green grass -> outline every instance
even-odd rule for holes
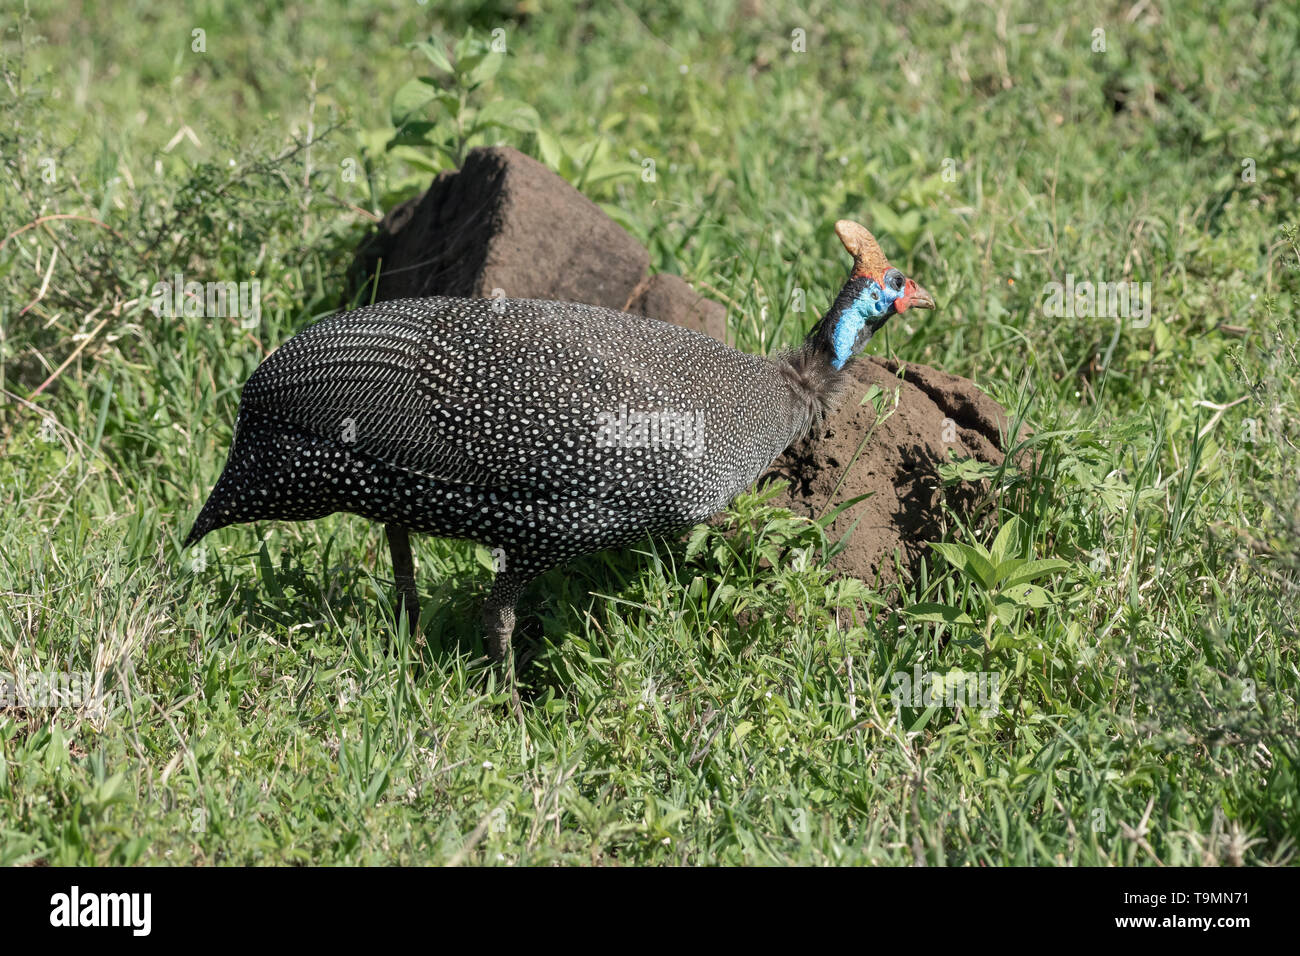
[[[0,709],[0,863],[589,863],[1270,864],[1294,862],[1298,844],[1297,363],[1300,14],[1279,4],[914,4],[863,13],[835,4],[596,4],[518,16],[516,4],[324,4],[256,12],[232,0],[210,0],[187,12],[122,1],[33,5],[5,25],[1,160],[0,336],[4,458],[0,458],[0,671],[101,675],[111,697],[104,713],[69,705]],[[418,539],[425,636],[392,635],[390,570],[380,530],[354,517],[224,529],[205,541],[201,562],[179,544],[224,461],[241,384],[269,350],[343,299],[349,255],[371,218],[427,182],[434,153],[385,149],[391,95],[427,65],[405,42],[459,34],[505,28],[510,56],[487,93],[532,103],[551,142],[657,172],[586,183],[587,191],[650,247],[654,268],[682,273],[729,305],[729,333],[739,347],[760,352],[794,343],[837,290],[846,264],[829,226],[842,215],[868,222],[896,263],[938,296],[938,312],[896,318],[872,349],[968,376],[1027,417],[1035,435],[1021,466],[996,475],[976,516],[952,515],[952,541],[992,546],[998,527],[1018,518],[1005,558],[1057,559],[1041,601],[999,604],[1004,589],[938,556],[902,598],[829,578],[818,528],[742,497],[724,528],[587,559],[545,577],[531,593],[522,723],[481,652],[475,617],[492,577],[487,553],[467,544]],[[265,299],[261,323],[155,317],[146,292],[178,270],[191,280],[260,278]],[[1044,317],[1044,287],[1065,277],[1151,282],[1154,321]],[[894,674],[989,670],[1000,677],[999,711],[893,706]],[[948,605],[949,624],[902,612],[914,604]],[[191,52],[193,29],[206,29],[206,53]],[[537,136],[508,137],[536,154]]]

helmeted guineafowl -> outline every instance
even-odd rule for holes
[[[217,527],[263,519],[306,520],[344,510],[386,524],[399,589],[412,630],[419,618],[408,536],[409,531],[470,539],[499,550],[498,573],[483,613],[487,649],[497,660],[507,656],[519,594],[533,577],[578,555],[630,544],[648,534],[670,532],[704,520],[746,488],[791,444],[823,420],[847,382],[845,367],[893,313],[935,306],[930,295],[890,265],[867,229],[844,219],[835,228],[855,264],[838,297],[798,349],[770,358],[743,353],[702,334],[647,317],[579,304],[537,300],[428,298],[383,302],[326,318],[297,334],[263,361],[244,387],[228,463],[184,544],[188,548]]]

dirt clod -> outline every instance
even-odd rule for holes
[[[942,495],[960,513],[973,506],[981,490],[968,483],[944,491],[936,467],[951,458],[970,458],[996,465],[1003,461],[1001,433],[1009,427],[1006,411],[970,381],[926,366],[907,365],[902,379],[897,374],[903,363],[869,356],[850,366],[858,386],[851,390],[821,436],[795,445],[776,461],[763,480],[785,479],[791,486],[772,503],[810,517],[821,517],[842,502],[866,493],[871,496],[843,512],[827,531],[833,542],[854,528],[849,544],[831,562],[843,573],[886,587],[914,575],[926,551],[925,543],[943,538]],[[884,390],[889,404],[898,388],[898,408],[874,431],[859,455],[857,449],[875,421],[875,407],[859,403],[872,384]],[[831,494],[848,470],[838,492]]]

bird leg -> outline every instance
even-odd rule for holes
[[[414,635],[420,620],[420,603],[414,576],[414,569],[408,529],[388,523],[385,529],[393,564],[395,581],[400,600],[397,618],[400,627],[401,618],[404,614],[407,620],[409,634]]]
[[[533,575],[517,571],[511,571],[507,565],[498,570],[492,589],[483,607],[482,620],[485,647],[490,657],[497,662],[507,661],[511,656],[511,638],[515,622],[517,601]]]

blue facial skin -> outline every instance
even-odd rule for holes
[[[835,357],[831,364],[840,371],[846,362],[853,357],[858,336],[867,324],[880,325],[879,320],[889,312],[895,301],[903,293],[884,288],[873,279],[868,279],[861,293],[839,317],[831,338]]]

